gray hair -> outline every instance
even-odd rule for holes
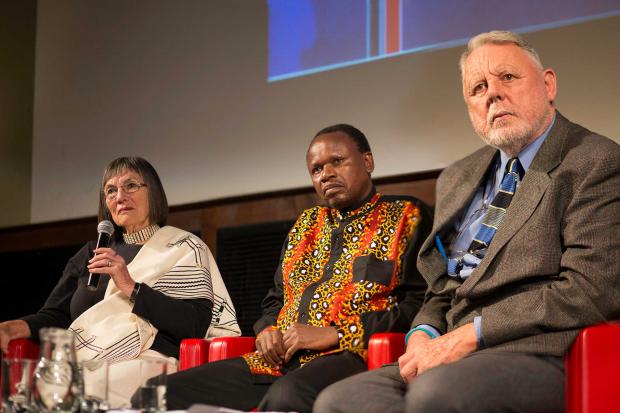
[[[470,39],[467,45],[467,49],[462,54],[459,61],[459,65],[462,76],[465,61],[470,54],[475,50],[480,47],[487,44],[499,44],[497,45],[514,44],[529,54],[536,64],[543,70],[543,66],[540,57],[534,48],[521,36],[515,33],[507,31],[489,31],[491,32],[482,33]]]

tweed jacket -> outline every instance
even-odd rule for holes
[[[581,328],[602,321],[620,318],[620,209],[620,146],[611,140],[572,123],[557,112],[555,124],[530,165],[489,247],[486,257],[464,282],[447,276],[445,261],[435,245],[435,236],[448,241],[454,234],[455,222],[468,207],[476,190],[483,182],[497,150],[487,146],[442,171],[437,183],[435,218],[431,233],[422,246],[418,259],[418,268],[429,285],[424,304],[411,325],[431,324],[444,334],[481,316],[484,351],[509,351],[558,356],[565,354]]]

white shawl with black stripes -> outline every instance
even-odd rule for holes
[[[145,243],[131,263],[126,267],[134,280],[145,284],[171,297],[179,299],[194,299],[205,298],[213,301],[213,317],[205,338],[224,336],[240,336],[240,330],[236,320],[235,311],[214,259],[207,247],[200,239],[192,234],[174,227],[167,226],[160,229]],[[152,345],[157,329],[148,321],[132,313],[133,304],[129,302],[128,297],[119,291],[114,282],[109,282],[104,299],[83,313],[69,327],[77,334],[76,347],[78,360],[103,359],[112,362],[135,359]]]

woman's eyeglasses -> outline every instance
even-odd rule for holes
[[[148,186],[144,183],[141,183],[133,181],[128,181],[120,186],[124,193],[129,194],[137,192],[140,188]],[[103,192],[106,199],[108,201],[115,199],[119,191],[119,187],[114,186],[110,185],[105,187]]]

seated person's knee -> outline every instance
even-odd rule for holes
[[[291,380],[289,377],[285,376],[276,381],[272,384],[259,405],[259,411],[296,411],[301,412],[310,411],[312,407],[312,401],[316,395],[315,394],[309,395],[307,386],[299,380]]]
[[[340,390],[338,384],[340,383],[336,383],[329,386],[320,392],[314,404],[313,411],[318,412],[331,412],[344,411],[341,407],[343,403],[346,403],[346,397],[347,393]]]
[[[411,413],[424,412],[445,412],[443,411],[457,412],[462,411],[459,407],[462,403],[459,393],[441,373],[445,369],[432,369],[414,378],[409,384],[406,396],[406,411]]]

